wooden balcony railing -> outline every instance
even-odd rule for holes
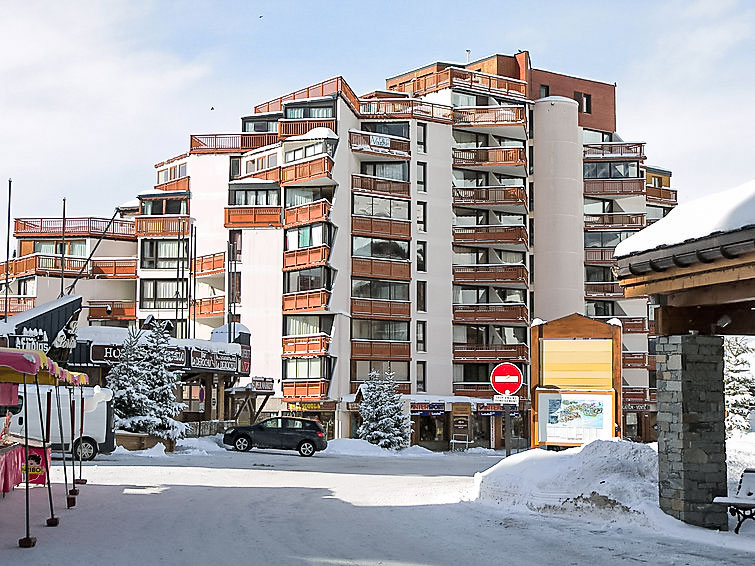
[[[491,75],[459,68],[451,67],[435,73],[416,78],[409,82],[391,86],[392,90],[412,93],[416,96],[449,88],[467,88],[495,94],[500,94],[520,98],[526,98],[526,83],[515,79]]]
[[[203,153],[236,153],[248,151],[274,144],[278,142],[278,136],[274,133],[241,133],[239,134],[216,134],[194,135],[190,135],[190,153],[196,154]]]
[[[288,398],[293,398],[301,400],[318,400],[327,398],[330,382],[327,380],[305,380],[301,381],[287,380],[282,380],[282,387],[283,397]]]
[[[197,276],[204,276],[223,273],[225,269],[225,252],[220,252],[218,253],[205,255],[197,257],[194,263],[194,271]]]
[[[481,187],[469,188],[453,187],[453,206],[472,206],[477,207],[494,206],[527,207],[527,197],[524,187]]]
[[[373,300],[369,299],[357,299],[351,298],[351,315],[355,317],[367,317],[385,319],[409,319],[411,316],[411,303],[407,301]]]
[[[644,159],[644,143],[608,142],[609,143],[591,144],[584,145],[584,158],[588,159],[597,158],[612,158],[617,159],[625,158]]]
[[[648,333],[648,319],[643,317],[634,317],[620,316],[616,317],[607,316],[593,317],[595,318],[604,321],[616,318],[621,321],[623,333]]]
[[[282,341],[283,349],[283,357],[304,357],[326,355],[329,347],[330,337],[324,334],[304,336],[291,336],[283,337]]]
[[[354,190],[378,193],[393,196],[410,198],[410,183],[408,182],[356,174],[352,176],[352,189]]]
[[[523,126],[525,123],[525,108],[522,106],[487,106],[481,107],[453,108],[453,122],[454,126]]]
[[[411,382],[407,381],[394,381],[396,391],[400,394],[407,395],[411,394]],[[358,391],[360,386],[365,383],[362,381],[350,381],[350,391],[353,395]]]
[[[493,396],[496,393],[489,382],[453,382],[452,386],[454,394],[472,397],[484,397],[488,398]]]
[[[614,262],[614,248],[585,248],[585,263],[596,264],[603,264],[612,265]]]
[[[622,367],[629,369],[647,369],[648,365],[648,354],[645,352],[622,352]]]
[[[494,265],[453,265],[453,280],[455,284],[468,284],[472,283],[491,284],[495,283],[505,285],[526,285],[528,280],[528,271],[524,265],[492,264]]]
[[[217,296],[208,298],[192,300],[191,309],[191,316],[198,318],[223,316],[225,312],[225,296]]]
[[[234,206],[225,208],[225,215],[224,224],[226,228],[282,227],[281,216],[281,207],[245,206]]]
[[[104,233],[106,238],[132,240],[136,239],[134,222],[123,220],[113,220],[111,224],[108,218],[86,218],[66,218],[65,227],[66,237],[78,236],[83,237],[99,237]],[[14,237],[62,237],[63,223],[62,218],[20,218],[15,220],[14,227]]]
[[[119,258],[111,259],[102,259],[94,258],[90,261],[89,270],[89,275],[96,278],[101,277],[117,279],[134,279],[137,275],[137,259],[123,259]]]
[[[190,176],[185,176],[180,178],[176,179],[163,183],[155,185],[154,188],[156,190],[169,191],[175,191],[188,192],[190,189]]]
[[[590,196],[625,196],[640,195],[645,193],[645,180],[641,178],[631,178],[629,179],[584,179],[584,194]]]
[[[453,316],[454,322],[491,322],[514,323],[522,323],[526,324],[530,321],[526,305],[512,304],[483,304],[469,305],[455,304],[453,307]]]
[[[275,167],[268,169],[259,171],[246,175],[240,176],[235,180],[241,180],[249,178],[258,179],[269,181],[279,182],[281,169],[280,167]]]
[[[330,178],[333,162],[329,156],[322,157],[296,164],[281,167],[280,179],[281,185],[293,185],[325,177]]]
[[[329,246],[324,245],[315,247],[302,249],[293,251],[284,252],[283,261],[283,270],[286,271],[324,265],[328,262],[330,250]]]
[[[140,237],[161,236],[182,236],[189,237],[191,221],[189,217],[179,216],[141,216],[136,218],[136,235]]]
[[[645,214],[606,213],[604,214],[585,214],[585,227],[589,229],[640,229],[645,227]]]
[[[88,320],[136,320],[136,301],[117,301],[89,301],[88,316]]]
[[[458,226],[453,228],[453,244],[458,245],[494,244],[526,246],[528,244],[527,231],[524,226]]]
[[[136,258],[100,259],[96,258],[87,263],[85,258],[73,257],[65,257],[64,276],[72,276],[81,272],[82,277],[105,277],[119,279],[132,279],[136,277]],[[26,275],[36,274],[47,276],[59,276],[61,271],[61,258],[57,256],[34,254],[11,260],[9,266],[9,277],[14,278]],[[1,262],[0,267],[0,278],[5,272],[5,262]]]
[[[586,282],[585,287],[586,297],[591,298],[618,298],[623,297],[623,292],[618,282]]]
[[[453,166],[523,166],[526,162],[524,148],[489,147],[487,148],[471,148],[467,149],[457,148],[452,150]]]
[[[378,99],[361,101],[359,106],[360,114],[363,118],[392,118],[417,119],[447,123],[452,122],[453,111],[452,107],[443,105],[434,104],[417,99],[399,98],[397,99]]]
[[[359,131],[349,131],[349,140],[350,148],[354,151],[373,153],[378,153],[381,155],[388,155],[402,159],[410,159],[410,143],[408,139],[402,139],[391,136]]]
[[[369,360],[373,359],[380,360],[409,360],[411,357],[411,342],[405,342],[375,341],[367,340],[351,340],[351,351],[352,359],[356,359]]]
[[[290,137],[303,135],[316,128],[327,128],[331,130],[335,133],[337,126],[337,120],[333,118],[331,119],[304,119],[290,120],[282,119],[278,121],[278,136],[281,140]]]
[[[675,206],[677,203],[677,192],[676,190],[647,186],[646,191],[647,201],[651,203],[664,204],[662,205]]]
[[[284,294],[282,300],[282,310],[285,312],[297,312],[318,311],[327,309],[330,296],[330,291],[319,290],[317,291],[308,291]]]
[[[285,226],[289,227],[317,222],[323,222],[328,220],[331,208],[331,204],[326,200],[321,200],[311,203],[285,209]]]
[[[482,345],[472,344],[453,344],[453,361],[484,361],[493,362],[502,361],[527,363],[529,360],[529,350],[527,344],[486,344]]]
[[[340,94],[352,108],[357,113],[360,105],[358,98],[353,91],[342,77],[338,76],[288,94],[258,105],[254,109],[255,113],[277,112],[283,110],[283,103],[289,101]]]
[[[407,281],[411,279],[411,264],[407,262],[365,258],[360,258],[352,257],[352,275],[359,277],[368,277],[394,279]]]
[[[8,296],[8,314],[16,314],[30,310],[35,307],[35,297],[22,297],[16,296],[14,297]],[[0,298],[0,312],[4,312],[5,306],[4,298]]]
[[[379,218],[356,216],[352,216],[352,231],[353,235],[373,237],[382,237],[402,239],[407,240],[411,239],[411,221],[394,220]]]

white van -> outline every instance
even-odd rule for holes
[[[84,430],[79,443],[81,408],[81,390],[77,386],[73,390],[73,398],[75,406],[73,443],[74,455],[78,459],[80,449],[82,460],[92,460],[99,453],[111,453],[115,448],[115,433],[112,400],[97,403],[93,411],[84,413]],[[63,386],[58,387],[60,402],[60,413],[62,420],[63,439],[61,439],[55,386],[40,385],[39,390],[41,397],[43,419],[46,419],[47,412],[48,392],[51,391],[50,400],[50,440],[54,454],[62,448],[71,451],[71,422],[69,389]],[[28,401],[27,412],[29,437],[36,440],[42,440],[42,429],[40,421],[37,391],[36,384],[27,385],[27,399],[24,398],[23,384],[18,386],[19,404],[14,406],[0,406],[0,418],[5,416],[7,409],[12,413],[10,432],[19,436],[24,436],[24,413],[23,402]],[[83,393],[85,409],[91,409],[94,387],[83,387]],[[112,399],[110,391],[106,389],[100,389],[106,393],[107,398]]]

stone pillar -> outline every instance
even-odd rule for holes
[[[725,506],[712,504],[713,497],[727,495],[727,477],[725,447],[723,376],[723,339],[717,336],[683,335],[657,338],[657,372],[659,483],[659,504],[664,512],[687,523],[708,528],[727,530],[728,521]]]

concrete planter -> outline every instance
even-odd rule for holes
[[[176,445],[175,440],[168,440],[156,437],[148,434],[123,431],[116,431],[116,445],[121,446],[127,450],[132,451],[145,450],[153,447],[160,443],[164,445],[166,452],[174,452]]]

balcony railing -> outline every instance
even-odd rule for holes
[[[476,304],[472,305],[462,304],[455,304],[453,307],[453,316],[454,322],[493,322],[526,324],[530,321],[526,305],[510,304]]]
[[[359,277],[368,277],[407,280],[411,280],[411,264],[408,262],[366,258],[352,258],[352,275]]]
[[[353,359],[372,360],[409,360],[411,356],[411,342],[405,342],[375,341],[367,340],[351,340],[351,354]]]
[[[330,382],[326,380],[304,380],[300,381],[286,380],[282,380],[282,387],[283,397],[288,398],[293,398],[301,400],[319,400],[327,398]]]
[[[525,164],[525,148],[488,147],[486,148],[471,148],[465,149],[459,148],[453,149],[452,153],[453,161],[453,166],[521,166]]]
[[[16,314],[30,310],[35,307],[35,297],[24,297],[16,296],[14,297],[8,296],[8,314]],[[0,297],[0,313],[4,313],[5,305],[4,298]]]
[[[132,279],[136,277],[136,259],[123,258],[113,259],[93,259],[87,264],[86,258],[74,257],[65,257],[64,276],[72,276],[81,272],[82,277],[105,277],[119,279]],[[11,260],[9,266],[9,277],[14,278],[34,274],[48,276],[59,276],[61,271],[61,256],[34,254]],[[0,278],[5,272],[5,262],[1,262],[0,267]]]
[[[623,292],[618,282],[585,282],[585,289],[586,297],[591,298],[619,298],[623,297]]]
[[[463,88],[472,89],[489,93],[505,95],[525,99],[527,83],[516,79],[490,75],[474,71],[451,67],[435,73],[416,78],[409,82],[395,85],[390,89],[402,92],[410,92],[417,96],[449,88]]]
[[[671,206],[676,206],[677,202],[677,191],[675,190],[648,186],[646,188],[647,202]]]
[[[167,191],[175,191],[188,192],[190,185],[190,176],[185,176],[180,178],[176,179],[163,183],[155,185],[154,188],[156,190]]]
[[[323,245],[315,247],[302,249],[293,251],[284,252],[283,259],[283,271],[313,267],[324,265],[327,263],[330,251],[328,246]]]
[[[282,227],[281,216],[281,207],[245,206],[225,207],[225,215],[224,224],[226,228],[248,228],[271,227]]]
[[[352,90],[342,77],[338,76],[272,100],[255,106],[254,113],[278,112],[282,110],[284,102],[303,99],[329,96],[330,95],[341,94],[354,111],[358,113],[359,105],[359,100]]]
[[[327,309],[330,296],[330,291],[319,290],[317,291],[308,291],[284,294],[282,300],[282,310],[285,312],[297,312],[318,311]]]
[[[217,296],[208,298],[192,300],[191,309],[191,316],[198,318],[223,316],[225,312],[225,296]]]
[[[411,381],[394,381],[396,392],[400,394],[407,395],[411,394]],[[350,381],[350,392],[354,395],[358,391],[360,386],[365,383],[362,381]]]
[[[249,151],[277,143],[279,137],[274,133],[242,133],[238,134],[216,134],[194,135],[190,135],[190,153],[236,153]]]
[[[453,382],[452,386],[454,394],[473,397],[492,397],[496,392],[491,386],[490,382]]]
[[[300,163],[281,167],[280,180],[281,184],[286,185],[293,185],[310,181],[325,177],[330,178],[333,162],[331,158],[327,156],[313,159]]]
[[[589,229],[640,229],[645,227],[645,214],[604,213],[606,214],[585,214],[585,227]]]
[[[221,273],[223,273],[225,269],[225,254],[223,251],[218,253],[205,255],[197,257],[194,263],[194,271],[197,276],[206,276]]]
[[[88,311],[88,320],[136,320],[136,301],[114,301],[90,301]]]
[[[329,215],[331,208],[331,204],[325,200],[321,200],[311,203],[285,209],[285,226],[289,227],[317,222],[323,222],[328,220]]]
[[[584,179],[584,194],[590,196],[626,196],[641,195],[645,193],[645,180],[641,178],[631,178],[629,179]]]
[[[111,259],[99,259],[95,258],[90,261],[89,268],[89,276],[97,278],[101,277],[117,279],[134,279],[137,275],[137,259],[123,259],[119,258]]]
[[[481,187],[469,188],[453,187],[453,206],[466,206],[483,207],[487,206],[512,207],[522,207],[526,208],[527,204],[526,190],[522,187]]]
[[[352,175],[352,189],[355,190],[371,192],[400,197],[410,197],[410,183],[408,182],[356,174]]]
[[[290,137],[303,135],[316,128],[327,128],[336,133],[337,121],[334,117],[333,119],[323,119],[319,120],[311,119],[304,119],[290,120],[282,119],[278,121],[278,136],[281,140]]]
[[[385,319],[407,319],[411,317],[411,303],[407,301],[373,300],[369,299],[357,299],[351,298],[351,315],[355,317],[367,317]]]
[[[526,246],[528,243],[526,227],[521,226],[457,226],[453,228],[453,243],[456,245],[469,245],[490,244],[513,245]]]
[[[469,284],[474,283],[487,284],[491,284],[495,283],[503,285],[526,285],[528,280],[528,272],[525,266],[521,265],[496,264],[490,265],[484,265],[453,265],[453,279],[455,284]]]
[[[632,317],[620,316],[616,317],[607,316],[593,317],[595,318],[604,321],[616,318],[621,321],[623,333],[648,333],[648,319],[643,317]]]
[[[453,344],[453,357],[454,361],[479,361],[496,362],[500,361],[517,362],[521,362],[525,363],[529,361],[529,350],[527,344],[486,344],[482,345],[472,344]]]
[[[359,109],[362,118],[379,118],[418,119],[448,123],[452,121],[453,107],[429,103],[418,99],[399,98],[397,99],[379,99],[360,101]]]
[[[293,336],[283,337],[282,341],[283,349],[283,357],[305,357],[326,355],[329,347],[330,337],[324,334],[304,336]]]
[[[106,238],[135,240],[135,222],[123,220],[113,220],[111,224],[108,218],[86,218],[66,218],[65,225],[65,233],[66,237],[78,236],[83,237],[99,237],[104,233]],[[15,220],[14,227],[14,237],[62,237],[63,229],[63,223],[62,218],[20,218]]]
[[[614,262],[614,248],[585,248],[585,263],[596,264],[605,264],[612,265]]]
[[[521,106],[485,106],[481,107],[453,108],[453,122],[454,126],[523,126],[525,122],[525,109]]]
[[[164,236],[182,236],[189,237],[191,221],[189,217],[177,216],[142,216],[136,218],[136,235],[139,237]]]
[[[408,139],[403,139],[385,135],[359,131],[349,131],[349,140],[350,148],[354,151],[364,152],[389,156],[405,159],[409,159],[410,155],[410,143]]]
[[[597,158],[610,158],[617,159],[625,158],[644,159],[644,143],[608,142],[609,143],[591,144],[584,145],[584,158],[588,159]]]
[[[397,238],[406,240],[411,239],[411,221],[394,220],[379,218],[356,216],[352,216],[352,233],[359,236]]]
[[[622,352],[622,367],[629,369],[648,369],[648,354],[645,352]]]

